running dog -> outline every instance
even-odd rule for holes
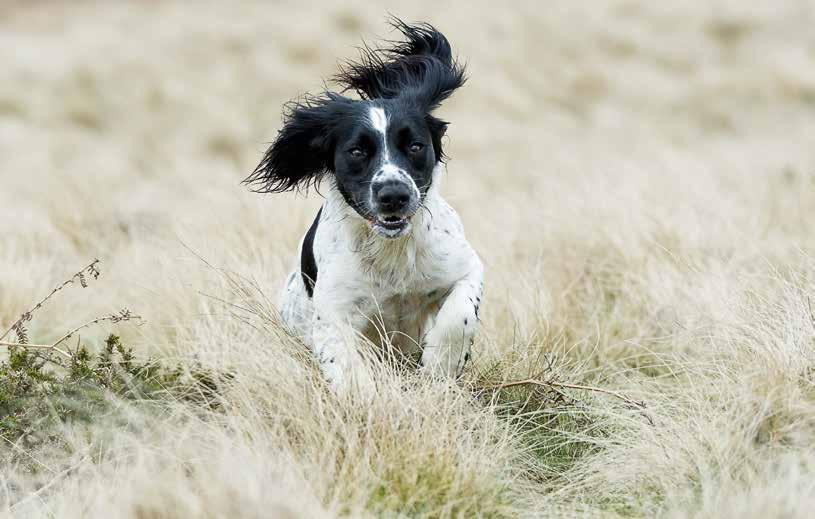
[[[282,129],[247,182],[257,192],[273,193],[304,189],[326,181],[325,201],[300,244],[298,260],[283,289],[280,307],[283,323],[312,349],[332,390],[343,394],[353,387],[368,393],[376,388],[354,340],[358,334],[381,335],[382,330],[390,340],[420,349],[420,369],[433,376],[456,379],[466,365],[478,326],[483,284],[483,265],[466,239],[460,218],[439,194],[439,182],[446,169],[442,141],[449,123],[434,116],[433,111],[465,82],[464,68],[453,57],[448,39],[429,24],[409,25],[396,19],[393,23],[405,40],[383,49],[364,48],[359,61],[346,63],[334,79],[344,89],[309,97],[287,105]],[[356,91],[360,100],[343,95],[348,90]]]

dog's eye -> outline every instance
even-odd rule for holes
[[[366,154],[364,150],[359,147],[355,147],[350,149],[349,148],[348,152],[350,156],[356,159],[363,158]]]
[[[424,149],[424,144],[423,144],[419,142],[413,142],[415,143],[411,143],[408,149],[411,153],[417,153]]]

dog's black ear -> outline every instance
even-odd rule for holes
[[[327,93],[318,97],[310,97],[305,100],[289,103],[284,110],[284,125],[275,140],[265,153],[263,159],[250,176],[244,180],[255,192],[274,193],[304,189],[319,183],[323,176],[333,168],[333,157],[331,132],[338,120],[347,115],[353,101],[335,93]]]
[[[432,144],[434,149],[436,161],[438,162],[447,158],[443,151],[442,144],[442,139],[445,134],[449,123],[434,116],[428,114],[425,118],[431,135]]]
[[[421,107],[429,112],[436,108],[466,81],[464,67],[453,58],[451,47],[445,36],[429,24],[418,24],[410,25],[395,18],[390,23],[405,36],[406,41],[394,43],[393,47],[381,49],[362,48],[359,62],[347,62],[334,80],[347,88],[355,90],[363,99],[392,98],[403,96],[418,103]]]

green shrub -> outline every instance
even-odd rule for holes
[[[92,421],[110,410],[113,402],[117,400],[164,402],[182,399],[209,406],[217,406],[217,390],[216,377],[204,369],[183,370],[179,365],[169,369],[150,360],[138,361],[133,357],[132,349],[124,346],[118,336],[110,334],[100,352],[95,353],[82,346],[70,353],[70,359],[63,361],[52,357],[53,352],[46,353],[24,346],[9,347],[8,359],[0,364],[0,435],[6,444],[11,444],[13,448],[0,450],[0,461],[25,461],[29,452],[41,446],[66,446],[60,433],[63,425]]]

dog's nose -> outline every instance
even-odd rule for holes
[[[398,212],[404,209],[410,201],[411,196],[411,192],[408,186],[401,182],[389,182],[379,186],[374,186],[374,197],[380,211],[392,213]]]

